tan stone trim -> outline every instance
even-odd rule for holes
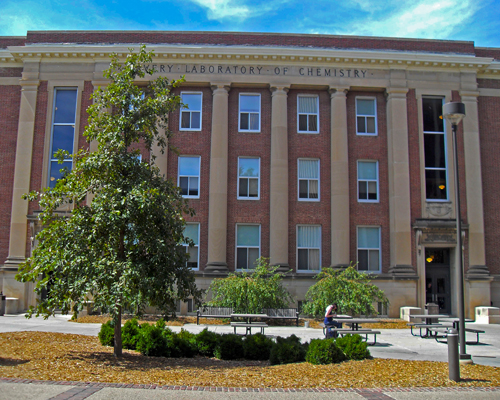
[[[481,88],[480,90],[479,88],[479,96],[482,97],[500,97],[500,89]]]
[[[19,86],[20,84],[20,77],[0,77],[0,86]]]

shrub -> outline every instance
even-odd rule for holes
[[[214,332],[208,330],[208,328],[206,328],[196,335],[194,341],[196,345],[198,353],[204,356],[213,357],[214,355],[215,348],[218,342],[221,335]]]
[[[243,342],[244,358],[251,360],[268,360],[270,356],[270,352],[272,347],[274,343],[271,339],[260,333],[259,333],[245,337]]]
[[[170,356],[169,351],[167,344],[167,335],[165,334],[165,330],[161,328],[156,325],[150,325],[145,323],[140,326],[140,333],[137,342],[137,350],[142,354],[148,356],[153,356],[158,357],[162,356],[166,357]]]
[[[224,334],[220,336],[217,344],[214,351],[214,355],[216,358],[225,360],[240,359],[244,357],[243,342],[242,337],[238,335],[232,334]]]
[[[181,329],[180,334],[172,333],[169,335],[164,335],[166,336],[168,351],[170,357],[183,357],[190,358],[197,354],[197,348],[194,342],[195,335],[185,330]]]
[[[372,359],[371,355],[368,349],[368,344],[362,341],[361,335],[349,335],[344,336],[343,338],[337,338],[336,341],[337,345],[344,353],[347,359],[352,360],[357,360]]]
[[[313,339],[310,344],[306,356],[306,361],[312,364],[318,365],[319,364],[327,364],[338,363],[344,361],[346,357],[342,350],[337,346],[335,339]]]
[[[124,348],[128,349],[135,350],[137,346],[137,342],[140,332],[140,328],[137,319],[133,318],[125,323],[122,329],[122,344]]]
[[[98,335],[100,342],[103,346],[114,346],[114,324],[112,320],[111,320],[107,322],[103,324],[102,323],[101,329]]]
[[[292,335],[286,338],[278,337],[276,342],[273,346],[270,353],[270,361],[271,365],[292,363],[304,361],[307,349],[307,344],[304,345],[300,343],[300,338],[294,335]]]

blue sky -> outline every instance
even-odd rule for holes
[[[474,41],[478,47],[500,47],[500,0],[317,0],[313,1],[297,0],[127,0],[104,1],[86,0],[80,1],[44,0],[0,0],[0,36],[24,36],[28,30],[156,30],[309,33],[370,36],[445,39]]]

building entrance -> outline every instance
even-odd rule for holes
[[[451,312],[450,263],[450,254],[449,249],[426,249],[425,255],[426,261],[426,303],[433,303],[439,305],[439,313],[450,314]]]

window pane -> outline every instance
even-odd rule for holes
[[[358,250],[358,270],[368,270],[368,250]]]
[[[306,249],[298,249],[298,264],[297,268],[300,270],[307,270],[308,268],[308,250]]]
[[[425,166],[427,168],[446,168],[445,157],[445,144],[444,140],[445,136],[444,134],[424,134],[424,144]]]
[[[66,125],[54,125],[53,130],[52,156],[57,150],[62,149],[67,151],[71,154],[73,153],[74,127]]]
[[[376,133],[375,124],[375,118],[373,117],[366,117],[366,121],[367,125],[366,129],[366,133]]]
[[[236,268],[239,269],[247,269],[247,249],[245,248],[238,248],[237,251],[237,264]]]
[[[54,123],[75,123],[76,108],[77,92],[76,90],[57,90],[56,95],[54,115]]]
[[[299,160],[299,179],[318,179],[319,177],[319,161],[317,160]]]
[[[248,197],[248,179],[246,178],[240,178],[239,183],[239,191],[238,196],[241,197]]]
[[[237,225],[237,246],[253,246],[258,247],[260,246],[259,229],[259,225]]]
[[[368,199],[367,188],[367,182],[365,181],[362,181],[358,182],[358,191],[359,199],[362,200],[366,200]]]
[[[188,196],[188,184],[189,178],[185,177],[180,177],[179,180],[179,186],[181,189],[182,195]]]
[[[258,179],[249,179],[249,197],[258,197]]]
[[[363,227],[358,229],[358,248],[366,248],[379,249],[379,228],[375,227]]]
[[[365,122],[365,117],[357,117],[357,132],[360,133],[366,133]]]
[[[179,157],[179,175],[199,176],[199,166],[200,158],[198,157]]]
[[[240,95],[239,102],[240,100],[239,106],[240,104],[240,112],[257,112],[257,114],[260,110],[260,96],[256,95]]]
[[[181,128],[186,128],[186,129],[190,128],[190,113],[186,111],[182,111],[184,112],[181,112]]]
[[[198,178],[196,177],[193,177],[189,178],[189,195],[192,196],[197,196],[198,194]]]
[[[199,224],[186,224],[184,230],[184,236],[190,238],[197,246],[198,244],[198,234]]]
[[[318,226],[298,226],[298,247],[305,248],[319,248],[321,243],[321,228]]]
[[[315,199],[319,198],[318,189],[318,181],[316,180],[310,180],[309,183],[309,198]]]
[[[259,159],[257,158],[240,158],[239,161],[239,176],[258,177],[259,177]]]
[[[316,97],[304,97],[298,96],[299,102],[299,113],[317,113],[317,108],[318,98]]]
[[[368,182],[368,199],[371,200],[377,200],[377,183],[375,182]]]
[[[372,99],[357,99],[357,115],[369,115],[374,116],[375,114],[375,101]]]
[[[426,180],[426,199],[436,199],[443,200],[447,199],[446,182],[446,170],[425,170]]]
[[[240,114],[240,129],[243,130],[248,130],[249,128],[249,114],[247,113],[244,113]]]
[[[431,132],[444,132],[444,128],[442,116],[442,105],[443,101],[442,98],[423,98],[422,103],[423,119],[424,131]]]
[[[309,269],[312,270],[319,270],[320,268],[320,250],[318,249],[310,249],[309,252]]]
[[[191,128],[194,129],[199,129],[201,125],[200,123],[201,121],[201,116],[200,112],[192,112],[191,115]]]
[[[197,267],[198,269],[198,248],[196,247],[190,247],[189,249],[188,247],[189,258],[188,263],[188,267],[196,269]]]
[[[317,125],[317,116],[315,115],[309,115],[309,131],[313,132],[318,130]]]
[[[308,198],[308,181],[306,180],[299,180],[299,198]]]
[[[378,271],[379,269],[379,251],[377,250],[371,250],[368,252],[369,258],[369,270],[372,271]]]
[[[377,179],[377,167],[376,162],[369,162],[359,161],[358,164],[358,179],[362,180],[363,179]]]
[[[187,105],[189,110],[200,111],[201,111],[201,101],[202,97],[201,94],[189,94],[183,93],[181,94],[182,102],[183,104]]]
[[[256,266],[256,262],[259,257],[259,249],[255,248],[249,248],[248,251],[248,268],[250,269],[254,269]]]
[[[250,130],[259,130],[259,114],[251,113],[250,116]]]
[[[49,187],[54,188],[56,184],[57,180],[58,180],[64,175],[59,171],[66,168],[69,170],[72,166],[72,162],[63,162],[63,164],[60,164],[56,161],[52,161],[50,165],[50,170]]]
[[[299,115],[299,131],[307,131],[308,129],[308,120],[307,115],[301,114],[303,115]]]

